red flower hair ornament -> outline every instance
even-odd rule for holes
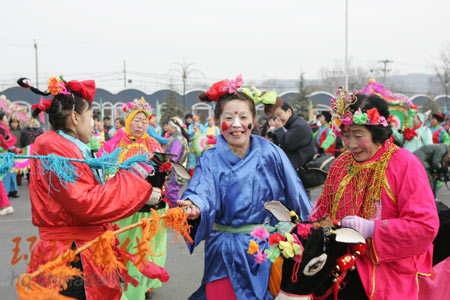
[[[236,94],[238,89],[242,86],[243,82],[242,75],[239,75],[234,79],[229,80],[227,79],[214,83],[209,90],[205,93],[209,101],[211,101],[218,102],[218,101],[223,95],[232,94]]]

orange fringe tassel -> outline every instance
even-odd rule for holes
[[[117,269],[124,269],[126,268],[122,261],[118,259],[112,247],[115,245],[116,236],[114,232],[108,230],[98,238],[98,240],[93,244],[92,249],[92,253],[90,258],[97,266],[101,266],[106,273],[106,274],[110,274]]]
[[[42,286],[31,278],[30,274],[22,274],[16,281],[16,291],[20,299],[36,299],[40,300],[49,299],[61,300],[66,299],[73,299],[59,294],[60,290],[65,290],[68,286],[68,282],[75,277],[78,276],[82,277],[83,275],[82,271],[71,266],[63,265],[61,266],[56,266],[54,270],[50,271],[48,270],[41,273],[38,279],[42,284],[46,285],[46,287]]]
[[[188,242],[193,243],[193,241],[189,234],[190,230],[184,210],[179,207],[169,209],[166,213],[159,215],[155,210],[151,210],[153,215],[148,218],[141,219],[141,221],[115,231],[106,231],[105,233],[75,250],[67,250],[55,259],[45,264],[40,266],[38,270],[30,274],[22,274],[16,281],[16,291],[19,299],[24,300],[32,299],[39,300],[66,300],[71,298],[59,294],[60,290],[66,289],[69,281],[76,276],[84,276],[81,271],[68,265],[80,253],[90,247],[92,247],[92,253],[91,258],[95,264],[103,267],[108,274],[119,268],[120,269],[126,268],[122,260],[116,256],[113,247],[115,243],[116,236],[121,233],[141,225],[142,229],[142,238],[138,240],[137,251],[137,267],[143,267],[142,261],[149,255],[154,255],[153,251],[149,243],[154,236],[164,228],[172,227],[176,233],[178,237],[183,236]],[[45,279],[51,279],[46,281],[47,287],[41,286],[34,279],[41,275]],[[160,223],[161,218],[163,221],[160,227]]]
[[[22,274],[16,281],[16,291],[19,299],[48,300],[65,300],[72,299],[74,298],[67,297],[59,294],[59,289],[50,288],[44,287],[32,280],[30,274]]]
[[[191,226],[188,224],[186,216],[184,210],[180,207],[176,207],[168,210],[173,212],[172,213],[167,215],[163,220],[163,222],[162,227],[166,228],[171,227],[176,233],[178,237],[183,237],[188,242],[192,244],[194,242],[193,241],[190,235],[190,230]]]

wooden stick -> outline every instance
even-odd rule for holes
[[[113,232],[115,236],[116,236],[121,233],[137,227],[143,224],[144,222],[143,220],[149,219],[153,221],[154,216],[149,216],[151,217],[140,219],[142,220],[138,222],[119,229]],[[103,234],[92,240],[90,241],[85,244],[81,247],[76,249],[76,250],[73,254],[74,257],[91,246],[95,243],[101,238]],[[36,277],[45,271],[43,269],[39,269],[34,272],[26,275],[30,276],[30,280]],[[58,256],[55,260],[56,260],[65,255],[66,255],[72,251],[71,249],[67,250],[63,253]],[[165,214],[160,215],[160,218],[166,218],[170,216],[172,214],[163,213]]]

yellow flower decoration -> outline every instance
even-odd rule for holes
[[[282,250],[283,254],[286,258],[291,258],[295,256],[296,255],[302,255],[303,251],[304,250],[302,246],[295,242],[294,238],[291,234],[286,232],[285,235],[287,239],[287,241],[281,241],[279,242],[279,246]]]
[[[251,240],[249,246],[249,248],[247,252],[248,254],[252,254],[256,253],[259,249],[259,245],[253,240]]]

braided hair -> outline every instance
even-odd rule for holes
[[[87,109],[90,110],[91,108],[91,103],[77,92],[67,89],[70,94],[58,94],[54,96],[51,106],[45,110],[49,117],[49,121],[51,125],[53,130],[61,130],[67,133],[71,131],[66,127],[66,120],[72,111],[75,111],[80,114]],[[19,86],[29,89],[34,93],[43,96],[47,96],[51,95],[50,92],[44,92],[30,85],[26,80],[29,80],[26,78],[20,78],[17,82]],[[42,110],[38,107],[33,110],[32,114],[33,118],[37,118],[37,117]]]

